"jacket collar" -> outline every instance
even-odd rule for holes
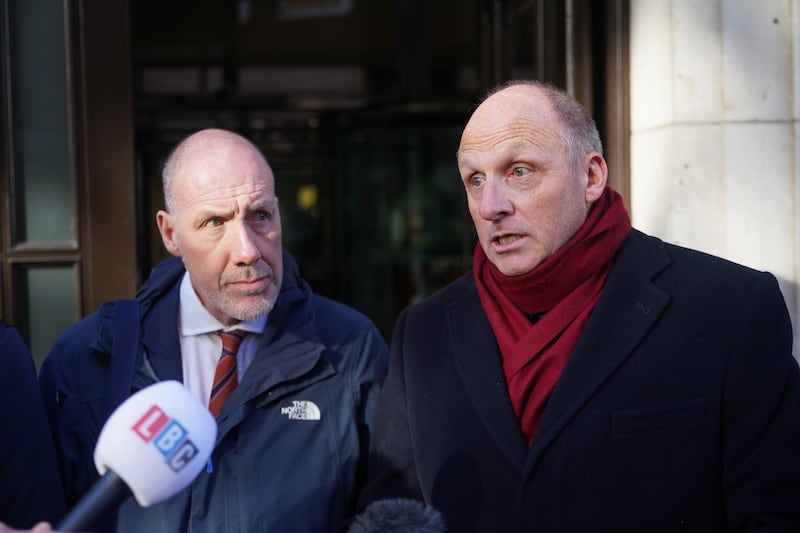
[[[256,355],[240,387],[242,391],[237,396],[254,395],[282,381],[301,376],[310,370],[322,356],[323,348],[316,331],[311,289],[300,275],[298,265],[287,250],[283,248],[283,279],[279,296],[271,312]],[[139,352],[133,386],[138,389],[160,380],[174,379],[182,382],[182,367],[177,326],[180,281],[185,271],[182,259],[171,257],[154,267],[149,277],[137,292],[141,322],[141,337],[147,356],[146,360]],[[108,357],[113,345],[113,302],[107,302],[99,309],[103,327],[91,345],[92,349]],[[259,363],[267,359],[269,364]]]

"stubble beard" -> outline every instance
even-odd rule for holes
[[[247,267],[242,270],[223,275],[220,289],[213,291],[205,291],[205,299],[226,315],[238,321],[244,321],[253,320],[263,316],[270,312],[274,306],[278,296],[280,287],[275,281],[274,271],[268,266]],[[253,278],[267,276],[269,282],[265,288],[243,291],[238,291],[232,288],[234,282]]]

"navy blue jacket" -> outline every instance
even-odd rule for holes
[[[28,528],[40,521],[46,520],[54,523],[65,514],[66,510],[53,443],[41,398],[37,391],[35,367],[30,353],[16,330],[0,320],[0,417],[0,424],[4,437],[0,442],[0,521],[19,529]]]
[[[144,509],[131,500],[120,509],[118,530],[142,532],[327,531],[354,510],[356,486],[365,469],[369,433],[377,394],[386,371],[388,347],[375,326],[364,316],[347,307],[313,293],[300,276],[294,260],[284,252],[284,277],[279,297],[270,315],[253,361],[218,417],[219,435],[212,457],[213,472],[203,471],[190,487],[163,503]],[[53,429],[57,437],[59,457],[70,503],[76,501],[97,477],[91,456],[102,423],[103,391],[112,339],[113,306],[105,305],[60,336],[43,366],[40,379]],[[182,263],[176,257],[157,267],[137,296],[140,304],[142,339],[133,379],[133,392],[162,379],[182,379],[177,320]],[[313,405],[320,409],[318,421],[294,416],[299,407]]]
[[[598,303],[551,396],[531,447],[526,442],[509,400],[497,344],[470,273],[428,299],[405,310],[398,319],[392,338],[389,374],[379,401],[369,480],[358,505],[362,509],[372,501],[400,496],[420,498],[442,512],[451,532],[665,532],[800,531],[800,372],[791,352],[792,336],[788,312],[774,277],[632,231],[619,253]]]

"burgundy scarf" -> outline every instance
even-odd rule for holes
[[[562,247],[528,273],[513,277],[504,276],[486,257],[480,243],[476,247],[473,262],[473,271],[480,298],[498,342],[510,398],[522,429],[530,444],[540,421],[547,401],[598,300],[616,253],[632,227],[621,196],[607,186],[605,191],[590,210],[587,219],[577,233]],[[534,325],[528,316],[545,313]]]

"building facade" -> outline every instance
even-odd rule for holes
[[[204,127],[224,127],[245,134],[263,149],[275,170],[286,244],[317,291],[348,303],[372,317],[387,336],[399,310],[468,270],[475,241],[455,163],[458,135],[472,105],[486,89],[511,78],[537,78],[567,88],[594,114],[603,135],[613,185],[626,198],[635,226],[669,240],[774,272],[779,277],[797,327],[800,207],[797,129],[799,0],[711,0],[465,0],[372,2],[363,0],[120,1],[66,0],[59,2],[0,0],[0,101],[0,228],[0,315],[20,328],[39,362],[59,331],[109,299],[129,297],[163,255],[153,216],[161,206],[160,169],[169,148],[188,133]]]

